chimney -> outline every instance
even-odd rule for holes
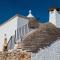
[[[58,28],[60,28],[60,8],[50,8],[49,11],[49,22],[53,24]]]

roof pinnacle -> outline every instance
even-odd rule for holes
[[[30,10],[29,9],[29,13],[27,17],[30,18],[31,17],[35,17],[32,15],[32,11]]]

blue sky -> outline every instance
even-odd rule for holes
[[[43,22],[47,22],[49,17],[48,10],[49,8],[54,6],[59,7],[60,7],[60,2],[59,4],[60,0],[0,0],[0,24],[1,24],[6,21],[17,13],[18,13],[22,15],[27,16],[28,15],[28,11],[31,9],[32,10],[32,14],[41,21]],[[56,2],[53,2],[54,1]]]

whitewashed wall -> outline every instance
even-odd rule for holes
[[[18,34],[17,35],[17,39],[22,38],[23,38],[23,36],[27,34],[29,29],[28,26],[28,24],[29,20],[27,18],[21,17],[19,19],[18,17],[17,24],[17,30],[18,28],[17,32]]]
[[[28,19],[23,17],[19,17],[21,18],[18,18],[17,22],[17,26],[18,28],[23,26],[27,24],[28,24]]]
[[[60,39],[58,40],[49,47],[45,48],[46,49],[41,49],[38,53],[34,54],[32,54],[32,60],[60,60]]]
[[[3,46],[5,35],[4,37],[5,33],[8,41],[9,41],[9,38],[13,35],[15,34],[15,30],[17,29],[17,22],[18,16],[13,17],[15,18],[10,18],[12,19],[0,26],[0,50],[4,49],[3,48]]]
[[[17,41],[20,40],[22,38],[22,36],[24,36],[25,34],[27,34],[29,29],[28,29],[28,19],[25,18],[18,15],[16,15],[7,21],[9,21],[1,25],[0,27],[0,50],[2,50],[3,49],[4,38],[6,37],[4,36],[6,34],[7,39],[9,43],[9,40],[10,40],[11,36],[15,36],[16,39]],[[9,46],[10,48],[14,46],[10,46],[11,44],[14,45],[14,42],[13,42],[14,40],[13,39],[14,39],[14,37],[12,37],[13,39],[11,40],[9,44],[10,44]],[[12,41],[13,40],[13,41]]]

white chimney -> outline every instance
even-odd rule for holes
[[[49,22],[53,24],[58,28],[60,28],[60,9],[58,8],[53,8],[49,10]]]

